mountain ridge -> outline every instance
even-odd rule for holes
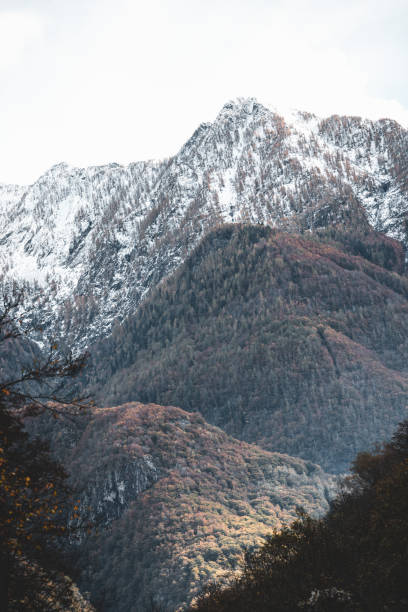
[[[151,594],[158,594],[157,603],[177,607],[191,600],[201,584],[240,562],[245,545],[251,546],[274,527],[280,527],[294,518],[298,502],[313,513],[328,505],[333,474],[345,471],[356,452],[383,440],[407,412],[408,281],[405,274],[408,220],[408,132],[392,121],[333,116],[325,119],[299,111],[283,116],[249,99],[225,104],[213,123],[201,124],[176,155],[166,160],[80,169],[57,163],[28,188],[0,186],[0,276],[5,293],[24,293],[21,315],[25,329],[34,326],[36,343],[9,343],[0,363],[5,372],[37,357],[50,338],[59,350],[90,351],[93,371],[79,380],[78,392],[92,391],[104,407],[89,412],[79,429],[39,418],[32,431],[47,438],[79,487],[81,514],[102,524],[102,532],[83,539],[78,567],[82,576],[81,589],[92,589],[94,602],[107,610],[140,610]]]
[[[358,118],[333,116],[324,120],[307,113],[292,113],[285,117],[267,109],[251,98],[225,104],[214,122],[201,125],[175,156],[163,161],[137,162],[124,167],[116,164],[80,169],[58,163],[28,188],[0,186],[0,275],[9,292],[16,284],[26,292],[29,316],[51,336],[80,350],[110,331],[115,320],[133,311],[151,289],[179,266],[206,232],[225,222],[264,223],[292,231],[304,231],[337,224],[371,226],[399,239],[405,239],[405,220],[408,214],[407,185],[408,132],[391,120],[369,121]],[[40,308],[43,314],[39,322],[37,314]]]
[[[319,463],[328,471],[343,472],[357,452],[383,440],[407,414],[408,382],[406,366],[408,322],[408,279],[401,272],[405,268],[403,247],[397,241],[373,232],[347,232],[332,229],[299,236],[259,225],[229,224],[212,231],[199,244],[178,271],[155,289],[135,313],[116,325],[111,335],[93,345],[91,366],[83,387],[103,405],[113,405],[137,398],[141,401],[177,405],[186,410],[200,411],[207,420],[237,438]]]

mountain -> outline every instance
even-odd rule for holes
[[[262,449],[234,439],[215,427],[208,425],[198,413],[188,413],[178,408],[132,403],[112,408],[94,408],[75,422],[45,417],[32,419],[29,427],[33,435],[47,436],[55,454],[69,468],[71,481],[78,495],[78,507],[83,519],[92,521],[98,528],[90,535],[84,534],[77,550],[79,578],[78,583],[84,592],[89,591],[97,609],[119,612],[141,612],[149,607],[151,597],[166,609],[173,610],[188,602],[209,579],[218,578],[235,569],[243,559],[245,548],[251,548],[271,532],[294,519],[299,505],[316,517],[326,510],[334,489],[334,479],[314,464]]]
[[[198,411],[210,422],[236,437],[272,450],[314,461],[330,471],[339,472],[346,470],[356,453],[390,436],[399,421],[407,417],[408,393],[408,279],[401,273],[404,268],[404,252],[400,243],[378,233],[326,230],[303,236],[278,231],[265,226],[234,224],[220,227],[207,235],[176,273],[154,290],[135,313],[114,327],[113,333],[92,347],[93,364],[86,385],[99,402],[113,405],[136,398],[142,401],[176,405],[186,410]]]
[[[34,344],[24,338],[8,343],[0,361],[3,376],[36,359],[51,337],[53,350],[91,351],[91,371],[80,379],[78,389],[95,395],[100,406],[73,422],[38,417],[30,426],[32,433],[47,438],[71,475],[81,517],[93,521],[98,529],[89,535],[83,531],[76,552],[79,588],[102,610],[140,611],[154,601],[172,610],[190,602],[203,583],[238,567],[246,547],[253,547],[271,530],[289,523],[299,505],[315,515],[327,509],[334,477],[325,473],[345,471],[356,452],[388,437],[398,421],[406,417],[408,396],[407,353],[408,280],[405,275],[408,223],[408,132],[389,119],[373,122],[354,117],[319,118],[306,113],[278,114],[249,99],[226,104],[213,123],[201,125],[177,154],[170,159],[81,169],[59,163],[28,187],[0,185],[0,278],[5,294],[24,294],[21,329],[35,327]]]
[[[224,222],[244,222],[268,224],[292,231],[302,231],[340,223],[352,227],[372,227],[399,239],[406,239],[408,168],[408,132],[391,120],[369,121],[354,117],[333,117],[322,119],[299,111],[282,116],[249,98],[226,104],[213,123],[202,124],[174,157],[160,162],[140,162],[124,167],[117,164],[80,169],[61,164],[53,167],[31,186],[0,186],[0,273],[5,287],[24,287],[29,318],[55,339],[81,350],[110,331],[115,321],[133,312],[147,292],[181,264],[206,232]]]

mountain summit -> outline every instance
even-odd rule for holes
[[[55,337],[64,338],[80,350],[109,331],[115,320],[132,312],[150,288],[179,266],[205,233],[221,223],[240,222],[261,223],[292,231],[302,231],[335,224],[376,228],[398,239],[406,240],[406,220],[408,213],[408,132],[391,120],[370,121],[355,117],[332,116],[324,120],[308,113],[294,112],[283,116],[266,108],[251,98],[226,103],[213,123],[202,124],[174,157],[160,162],[137,162],[124,167],[117,164],[82,169],[63,164],[54,166],[29,187],[0,185],[0,271],[6,284],[18,283],[33,300],[32,312],[42,312],[41,325]]]

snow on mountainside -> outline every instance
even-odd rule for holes
[[[311,114],[296,112],[282,116],[265,108],[253,99],[226,103],[214,122],[201,125],[176,156],[162,162],[140,162],[124,167],[117,164],[80,169],[61,164],[54,166],[30,187],[0,186],[0,272],[6,285],[25,286],[33,313],[42,312],[41,324],[55,337],[65,337],[78,348],[84,348],[100,335],[107,333],[116,319],[120,319],[135,308],[147,291],[178,266],[206,231],[223,222],[241,222],[263,223],[300,231],[339,222],[347,224],[368,225],[404,240],[408,215],[408,132],[391,120],[369,121],[354,117],[332,117],[322,120]]]

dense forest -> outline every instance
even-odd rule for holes
[[[95,608],[112,612],[138,612],[149,610],[150,601],[170,612],[187,604],[207,582],[215,577],[221,579],[242,562],[245,550],[259,544],[268,533],[289,523],[295,518],[297,507],[303,507],[315,517],[325,511],[335,488],[335,480],[314,464],[259,448],[234,439],[215,427],[208,425],[199,414],[188,413],[178,408],[132,403],[120,407],[91,410],[74,423],[57,421],[50,416],[30,420],[31,434],[44,436],[50,441],[54,454],[70,471],[70,484],[75,488],[81,519],[98,527],[82,537],[81,542],[72,549],[79,585],[84,592],[90,592]]]
[[[400,243],[372,231],[345,232],[338,228],[301,236],[279,232],[265,226],[231,225],[214,230],[199,245],[178,272],[157,288],[132,317],[116,325],[111,335],[92,348],[94,367],[84,384],[101,405],[113,405],[132,400],[176,405],[188,411],[199,411],[209,421],[236,437],[259,444],[265,448],[309,459],[336,473],[345,470],[356,453],[390,436],[395,426],[407,415],[408,379],[406,375],[408,318],[408,280],[403,276],[404,256]]]
[[[241,575],[232,579],[227,589],[213,584],[197,600],[189,612],[292,612],[296,610],[319,612],[402,612],[408,609],[407,558],[408,546],[408,420],[398,428],[391,441],[375,453],[361,453],[353,463],[351,476],[344,481],[343,486],[326,516],[317,520],[304,515],[289,527],[270,536],[261,548],[248,554]]]
[[[323,470],[346,471],[355,453],[385,439],[405,416],[408,397],[406,368],[408,319],[408,281],[404,274],[404,253],[400,243],[370,230],[351,232],[338,227],[305,234],[288,234],[260,225],[227,225],[210,232],[176,273],[155,289],[136,313],[114,328],[113,334],[92,347],[89,368],[84,371],[85,359],[62,361],[55,343],[46,357],[18,325],[2,345],[3,403],[12,401],[13,371],[28,371],[28,380],[17,384],[17,408],[40,398],[41,415],[25,416],[24,423],[31,438],[21,431],[21,448],[48,450],[41,440],[48,440],[52,454],[38,455],[45,468],[55,464],[57,488],[68,487],[76,501],[59,516],[59,528],[69,525],[69,542],[64,540],[62,562],[98,611],[179,610],[193,602],[197,610],[238,610],[236,597],[247,610],[292,610],[295,603],[306,610],[369,610],[369,581],[381,563],[390,577],[388,551],[398,565],[404,525],[395,537],[398,547],[388,541],[388,513],[393,506],[384,488],[384,507],[377,510],[372,485],[380,495],[383,484],[391,497],[406,475],[398,468],[407,428],[401,427],[389,445],[375,455],[360,454],[336,501],[330,506],[336,479]],[[58,418],[66,409],[48,400],[61,398],[61,388],[41,385],[44,373],[57,381],[68,374],[71,400],[90,394],[106,406],[73,413],[73,420]],[[88,606],[61,567],[48,581],[48,590],[67,597],[65,606]],[[378,552],[370,539],[351,549],[352,533],[367,519],[372,528],[366,536],[374,539],[383,528],[385,549]],[[397,574],[393,595],[382,589],[390,610],[401,610],[404,594]],[[32,496],[35,471],[22,471],[17,494]],[[53,526],[53,513],[48,518],[50,483],[44,481],[39,504]],[[359,564],[367,564],[370,551],[376,562],[369,579]],[[36,559],[29,540],[23,544],[28,558]],[[391,512],[390,534],[401,525]],[[384,476],[383,464],[391,468],[382,485],[376,475]],[[11,462],[4,477],[14,478]],[[20,454],[15,443],[9,456]],[[294,578],[283,573],[289,564]],[[133,397],[146,402],[124,403]],[[347,581],[350,563],[354,580]],[[286,527],[298,514],[299,518],[291,528]],[[213,585],[199,595],[206,582]],[[278,580],[270,582],[271,570]],[[292,589],[292,578],[300,584]]]

